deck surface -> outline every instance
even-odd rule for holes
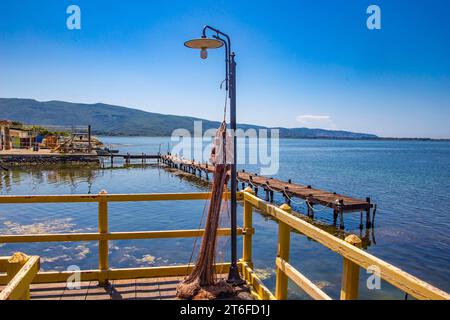
[[[30,295],[32,300],[129,300],[133,299],[148,300],[157,300],[176,299],[176,287],[183,277],[161,277],[159,278],[153,278],[122,280],[111,280],[109,285],[105,287],[99,287],[97,281],[82,281],[79,289],[70,289],[66,287],[66,283],[56,283],[32,284],[30,290]]]
[[[161,277],[157,278],[132,279],[122,280],[111,280],[108,286],[102,287],[98,285],[98,281],[82,281],[79,288],[70,289],[66,287],[66,283],[54,283],[32,284],[30,287],[30,294],[31,300],[171,300],[176,299],[176,287],[185,277]],[[243,300],[253,300],[246,286],[236,287],[237,295],[232,299]],[[0,285],[0,291],[4,288]]]

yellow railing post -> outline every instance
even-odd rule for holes
[[[247,263],[253,269],[252,260],[252,238],[253,234],[252,217],[252,204],[244,199],[244,208],[243,225],[243,229],[245,233],[243,237],[243,261]],[[244,191],[251,194],[254,194],[254,192],[249,186]]]
[[[25,254],[20,252],[15,252],[8,261],[7,270],[6,269],[7,278],[7,282],[10,282],[14,277],[26,263],[28,261],[29,257],[29,256]],[[29,300],[30,298],[30,292],[29,288],[28,288],[20,299],[21,300]]]
[[[99,206],[98,207],[98,230],[101,235],[106,235],[108,232],[108,204],[107,191],[103,190],[99,192],[98,197]],[[99,285],[106,285],[108,281],[107,272],[109,267],[108,264],[108,240],[104,239],[100,239],[98,247],[99,261],[99,268],[100,272],[99,279]]]
[[[277,256],[287,262],[289,261],[290,241],[290,227],[282,221],[278,221],[278,249]],[[275,296],[277,300],[283,300],[287,299],[288,278],[286,274],[277,266],[276,271],[276,283]],[[291,208],[288,204],[284,204],[279,207],[288,213],[291,213]]]
[[[360,266],[346,258],[343,258],[342,282],[341,287],[340,300],[355,300],[358,298],[359,282],[359,274]],[[362,242],[360,238],[353,234],[346,237],[345,241],[359,248],[360,248]]]

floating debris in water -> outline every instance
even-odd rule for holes
[[[333,284],[329,282],[324,280],[320,280],[322,281],[316,281],[314,282],[315,284],[319,289],[323,289],[327,287],[331,287],[332,285]]]
[[[153,264],[154,263],[156,258],[153,256],[149,254],[145,254],[147,255],[143,255],[141,259],[137,259],[135,260],[140,263],[144,263]]]
[[[1,222],[5,226],[0,229],[0,234],[42,234],[49,233],[68,232],[76,225],[72,222],[73,218],[63,218],[61,219],[57,219],[47,220],[30,224],[23,224],[16,222],[11,221],[9,220]]]
[[[271,277],[275,274],[275,270],[270,268],[259,268],[261,269],[255,268],[254,271],[256,275],[257,275],[259,279],[263,280],[267,279]]]

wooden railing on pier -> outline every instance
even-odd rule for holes
[[[21,196],[0,196],[0,204],[29,203],[67,203],[94,202],[98,203],[98,232],[92,233],[68,233],[46,234],[0,235],[0,243],[20,243],[55,242],[98,241],[98,270],[84,270],[80,271],[81,281],[90,280],[98,280],[100,284],[104,284],[109,280],[174,276],[184,275],[192,269],[192,265],[171,266],[165,267],[113,269],[109,267],[108,256],[108,241],[115,240],[150,239],[173,238],[184,238],[201,237],[205,229],[150,231],[126,232],[108,232],[108,202],[146,201],[208,200],[211,193],[174,193],[152,194],[108,194],[104,191],[95,195],[43,195]],[[39,272],[33,280],[34,283],[41,283],[64,282],[73,272]],[[229,263],[221,263],[215,267],[221,272],[228,272]],[[218,236],[226,236],[231,234],[231,228],[218,229]],[[0,286],[8,281],[8,275],[0,275]],[[242,236],[243,230],[238,228],[236,233]],[[244,194],[238,193],[238,199],[242,199]]]
[[[359,273],[360,268],[366,269],[376,267],[381,278],[403,291],[418,299],[450,299],[450,295],[382,260],[358,248],[359,238],[353,234],[344,241],[291,214],[291,208],[286,204],[278,207],[255,196],[252,189],[248,188],[244,191],[238,192],[238,199],[243,201],[244,210],[243,227],[237,229],[238,235],[243,236],[243,245],[242,258],[239,262],[240,271],[254,296],[259,299],[287,299],[287,283],[289,278],[314,299],[330,299],[329,295],[322,290],[290,264],[289,259],[291,229],[295,230],[342,256],[342,270],[341,299],[358,299]],[[100,285],[110,280],[178,276],[187,275],[192,269],[192,265],[169,266],[142,268],[110,268],[108,261],[108,244],[109,240],[196,237],[203,235],[204,230],[180,230],[125,232],[109,232],[108,227],[108,202],[142,201],[206,200],[210,198],[210,193],[141,194],[109,194],[104,191],[96,195],[2,196],[0,196],[0,204],[13,203],[55,203],[78,202],[98,202],[98,232],[90,233],[0,235],[0,243],[21,243],[65,241],[99,241],[98,258],[98,269],[80,271],[80,281],[98,281]],[[276,264],[276,288],[274,294],[266,287],[253,270],[252,250],[252,239],[254,231],[252,221],[253,207],[271,216],[278,224],[278,252],[274,260]],[[33,272],[39,268],[34,261],[31,266],[18,273],[11,283],[11,274],[0,275],[0,285],[10,284],[6,287],[21,287],[17,291],[13,290],[17,295],[8,295],[3,289],[1,297],[27,298],[26,291],[21,290],[31,283],[43,283],[66,282],[73,273],[69,271],[57,272]],[[224,273],[228,271],[230,263],[222,263],[215,266],[217,273]],[[230,229],[221,229],[218,234],[225,236],[230,234]],[[6,264],[4,259],[0,258],[0,273]]]
[[[242,189],[244,189],[246,184],[252,188],[258,195],[258,189],[262,189],[265,193],[265,197],[266,201],[273,202],[273,196],[274,192],[281,193],[285,199],[285,201],[289,206],[293,197],[305,200],[307,207],[307,215],[314,217],[314,205],[321,205],[333,209],[333,216],[335,223],[338,216],[340,217],[340,227],[344,228],[344,220],[343,215],[347,212],[366,212],[366,227],[370,228],[373,224],[371,217],[371,210],[374,206],[368,197],[364,200],[351,197],[336,193],[314,188],[310,185],[303,185],[290,181],[284,181],[277,179],[260,176],[254,173],[250,173],[240,170],[237,174],[237,180],[242,183]],[[204,173],[204,177],[208,179],[208,173],[214,173],[214,166],[206,163],[202,163],[191,160],[181,159],[178,157],[168,154],[169,155],[161,155],[161,160],[165,163],[176,167],[181,170],[187,171],[191,173]],[[361,219],[360,228],[362,228],[362,214]]]
[[[30,285],[40,268],[40,260],[38,256],[28,256],[22,253],[17,253],[10,257],[0,257],[0,273],[6,273],[7,286],[0,292],[0,300],[26,300],[30,299]]]
[[[342,270],[341,299],[349,300],[358,299],[359,275],[359,268],[379,270],[379,277],[406,293],[418,299],[450,299],[450,295],[382,260],[364,251],[358,247],[361,241],[356,235],[350,235],[344,241],[289,213],[291,208],[285,204],[277,207],[255,196],[252,190],[249,188],[244,191],[244,230],[252,230],[252,208],[254,207],[271,216],[278,221],[278,251],[276,259],[276,284],[275,299],[287,299],[287,282],[289,278],[314,299],[331,299],[328,295],[304,276],[289,263],[290,239],[291,229],[295,230],[335,252],[343,257]],[[245,270],[251,270],[252,265],[251,250],[251,236],[244,235],[244,242],[243,266]]]

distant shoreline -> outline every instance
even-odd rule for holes
[[[332,140],[365,141],[410,141],[433,142],[450,142],[450,138],[443,139],[425,138],[396,138],[388,137],[366,138],[358,138],[326,137],[280,137],[280,139],[299,140]],[[152,136],[144,135],[127,135],[121,134],[117,135],[105,134],[93,132],[94,135],[101,137],[140,137],[157,138],[161,138],[166,137],[170,138],[170,136],[164,135],[156,135]]]

